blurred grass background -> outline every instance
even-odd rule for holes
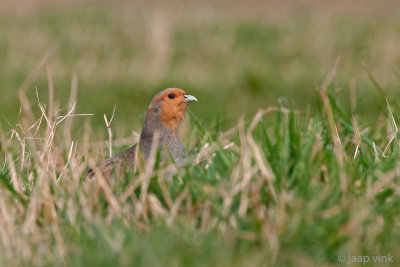
[[[3,127],[7,128],[7,119],[13,126],[17,120],[19,108],[18,90],[45,55],[49,55],[27,91],[30,100],[36,101],[35,87],[42,101],[47,101],[47,69],[53,74],[55,82],[55,98],[60,102],[60,106],[67,104],[72,75],[76,73],[79,80],[77,112],[94,113],[91,127],[105,133],[103,113],[111,114],[113,106],[117,105],[115,123],[117,136],[127,135],[131,131],[140,129],[147,106],[156,92],[166,87],[181,87],[197,97],[201,101],[190,108],[205,123],[218,120],[221,125],[229,126],[241,115],[253,115],[257,109],[283,102],[288,107],[316,110],[317,89],[337,58],[341,55],[341,63],[338,69],[337,87],[342,88],[336,97],[346,104],[349,100],[349,84],[353,83],[357,90],[357,108],[363,116],[374,120],[379,106],[374,104],[375,97],[372,84],[366,74],[362,64],[376,77],[385,90],[395,90],[397,79],[394,71],[400,67],[400,35],[399,4],[395,1],[351,1],[279,1],[256,1],[248,2],[236,1],[204,2],[178,1],[166,4],[158,1],[128,3],[124,1],[112,2],[89,2],[61,1],[56,4],[49,1],[7,1],[0,5],[0,84],[1,88],[0,109]]]

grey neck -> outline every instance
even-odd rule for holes
[[[159,143],[158,148],[168,147],[175,161],[180,161],[181,158],[183,158],[185,153],[184,148],[180,141],[178,136],[159,119],[158,120],[159,116],[152,116],[152,118],[146,116],[144,126],[141,133],[140,140],[140,148],[146,160],[150,157],[152,145],[154,137],[156,131],[158,131],[160,136],[159,139]],[[157,119],[153,118],[156,117]]]

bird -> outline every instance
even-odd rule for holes
[[[148,160],[152,152],[154,139],[158,137],[158,149],[167,147],[170,151],[174,161],[178,162],[185,158],[185,150],[180,140],[178,133],[178,129],[181,122],[184,117],[187,106],[190,102],[198,101],[196,97],[188,94],[183,90],[179,88],[168,88],[157,93],[151,102],[148,108],[140,136],[139,143],[134,145],[127,149],[108,159],[103,163],[98,165],[94,168],[88,169],[87,176],[93,177],[96,170],[102,173],[110,173],[116,165],[118,168],[127,167],[131,169],[135,169],[136,154],[140,151],[143,155],[145,160]]]

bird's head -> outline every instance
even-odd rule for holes
[[[176,135],[178,127],[184,116],[188,103],[194,101],[198,101],[196,97],[188,94],[183,90],[178,88],[168,88],[158,93],[153,99],[149,107],[146,117],[153,120],[159,121],[169,127]]]

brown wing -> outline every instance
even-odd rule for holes
[[[92,169],[92,168],[88,170],[86,176],[89,177],[93,177],[95,173],[95,169],[101,173],[106,176],[110,176],[112,172],[115,167],[122,169],[123,167],[127,167],[133,169],[134,169],[136,155],[137,145],[135,145],[126,150],[121,152],[113,157],[108,159],[103,163],[102,164],[98,164],[95,168]]]
[[[137,145],[135,145],[126,150],[121,152],[114,157],[116,159],[120,161],[122,161],[123,165],[127,166],[129,168],[134,169],[135,165],[137,149]]]

